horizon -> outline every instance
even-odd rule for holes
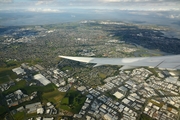
[[[180,0],[170,0],[172,1],[164,0],[157,0],[159,1],[151,0],[95,0],[55,0],[0,0],[0,26],[12,26],[33,25],[56,24],[60,23],[69,22],[75,22],[85,20],[102,20],[121,21],[133,23],[153,25],[160,25],[167,26],[180,31],[179,25],[180,25]]]

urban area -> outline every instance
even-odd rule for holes
[[[1,49],[0,56],[1,65],[0,72],[0,117],[6,120],[155,120],[180,120],[180,71],[154,68],[148,67],[142,67],[126,70],[120,70],[121,66],[112,66],[108,65],[93,67],[95,64],[87,64],[64,59],[57,56],[62,55],[97,57],[128,57],[155,56],[166,55],[172,53],[179,53],[176,48],[180,44],[177,38],[170,38],[164,35],[162,31],[168,31],[168,28],[160,26],[136,25],[122,22],[102,21],[82,21],[77,23],[70,23],[54,25],[50,25],[18,27],[7,27],[1,28],[0,49]],[[174,43],[174,47],[170,49],[160,46],[168,44],[161,40]]]

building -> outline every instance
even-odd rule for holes
[[[40,102],[36,102],[38,103],[29,104],[24,107],[28,110],[28,113],[36,113],[38,107],[39,108],[42,106]]]
[[[44,109],[41,107],[39,108],[37,108],[37,114],[43,114],[44,113]]]
[[[15,68],[11,70],[17,74],[17,75],[24,74],[25,74],[24,68],[23,70],[21,67],[17,67],[19,68]]]
[[[177,83],[178,77],[168,77],[164,80],[167,82],[175,84]]]
[[[107,114],[104,115],[104,119],[107,120],[114,120],[111,115],[107,113]]]
[[[40,70],[44,70],[45,69],[41,66],[37,64],[34,66]]]
[[[79,92],[80,90],[81,92],[87,89],[86,88],[85,86],[81,86],[77,88]]]
[[[36,74],[35,76],[34,74],[34,79],[38,80],[38,81],[44,85],[44,86],[50,83],[52,83],[41,74]]]
[[[22,102],[27,101],[29,100],[29,96],[25,94],[23,94],[21,90],[18,90],[13,93],[11,93],[5,96],[7,104],[9,107],[18,105],[18,104]]]
[[[43,118],[43,120],[54,120],[54,118],[52,117],[50,118]]]
[[[117,91],[118,92],[116,92],[113,94],[116,98],[120,99],[124,97],[125,96],[121,93]]]
[[[117,89],[124,95],[126,95],[126,94],[128,90],[126,87],[122,86]]]

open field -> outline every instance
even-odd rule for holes
[[[13,80],[17,78],[16,72],[15,74],[12,70],[12,68],[0,68],[0,84],[5,83],[9,81],[10,81],[11,78]]]
[[[65,93],[59,92],[56,88],[56,90],[49,92],[45,92],[42,94],[43,102],[47,103],[45,102],[51,102],[55,103],[55,104],[60,102],[63,97],[64,97]]]
[[[7,108],[5,107],[0,105],[0,115],[7,111]]]
[[[45,86],[28,86],[22,89],[25,91],[26,91],[27,94],[31,94],[31,93],[36,91],[43,92],[50,92],[55,90],[56,88],[54,84],[51,83]]]
[[[65,96],[62,100],[60,106],[60,108],[74,113],[78,113],[80,110],[82,106],[83,105],[86,98],[86,97],[79,92],[75,90],[72,89],[68,91]]]
[[[23,120],[25,117],[25,112],[18,112],[14,115],[13,116],[14,120]]]
[[[0,84],[2,84],[10,81],[8,77],[9,76],[3,76],[1,77],[0,78]]]
[[[149,115],[143,114],[142,113],[140,120],[154,120],[148,116]]]

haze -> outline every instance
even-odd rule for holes
[[[120,20],[130,22],[148,24],[169,25],[177,29],[179,28],[180,18],[180,0],[170,0],[172,1],[166,0],[0,0],[0,25],[6,26],[27,25],[53,24],[55,23],[68,22],[84,20]]]

